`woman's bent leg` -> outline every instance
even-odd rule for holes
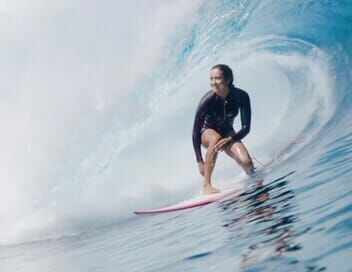
[[[211,178],[217,157],[217,152],[216,152],[214,147],[217,142],[221,139],[221,137],[215,130],[211,129],[205,129],[203,133],[202,132],[201,140],[202,144],[207,148],[207,151],[205,156],[204,173],[204,193],[207,194],[216,193],[221,191],[215,188],[211,185]]]
[[[237,141],[235,142],[225,149],[226,154],[228,155],[236,161],[243,169],[246,173],[248,175],[252,175],[254,172],[254,166],[251,158],[246,148],[242,142],[241,141]]]

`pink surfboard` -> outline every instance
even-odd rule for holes
[[[143,210],[137,210],[133,212],[137,215],[150,214],[155,214],[171,212],[183,210],[193,208],[204,206],[215,202],[226,197],[240,194],[243,190],[243,186],[236,186],[238,187],[233,187],[228,189],[224,189],[219,193],[213,194],[203,195],[181,202],[177,204],[157,209]]]

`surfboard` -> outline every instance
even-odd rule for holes
[[[151,214],[158,214],[162,213],[173,212],[188,209],[204,206],[213,203],[230,196],[238,195],[243,192],[244,186],[237,186],[229,188],[225,189],[222,189],[219,193],[213,194],[201,195],[181,202],[173,205],[155,209],[143,210],[134,210],[134,214],[138,215]]]

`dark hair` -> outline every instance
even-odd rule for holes
[[[211,68],[211,70],[216,69],[218,69],[222,71],[223,76],[226,81],[230,81],[229,85],[230,87],[233,83],[234,77],[233,79],[233,74],[232,70],[228,65],[222,64],[217,64]]]

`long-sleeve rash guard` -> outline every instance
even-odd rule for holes
[[[202,161],[201,144],[201,135],[202,129],[211,128],[218,132],[223,137],[231,137],[233,141],[238,141],[245,137],[250,132],[251,112],[250,100],[247,93],[243,90],[242,90],[233,86],[230,89],[225,101],[214,92],[211,90],[206,93],[201,100],[196,111],[192,136],[194,151],[198,162]],[[241,129],[237,132],[234,131],[233,126],[234,119],[240,110],[241,114]]]

